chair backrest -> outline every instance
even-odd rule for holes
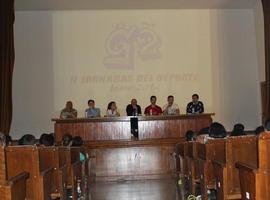
[[[269,157],[270,153],[270,132],[267,132],[260,134],[258,143],[259,165],[259,169],[264,171],[268,173],[270,173],[270,161]]]
[[[5,185],[6,183],[7,178],[6,171],[6,163],[5,148],[4,146],[0,146],[0,185]]]
[[[228,185],[227,187],[229,192],[240,189],[239,171],[238,170],[235,165],[238,162],[242,162],[247,164],[251,166],[257,167],[258,161],[258,155],[256,150],[258,147],[258,141],[256,136],[240,136],[236,137],[231,137],[227,139],[226,146],[226,155],[227,177]]]

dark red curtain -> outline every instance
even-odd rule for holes
[[[9,134],[12,118],[12,78],[14,63],[15,56],[14,55],[14,34],[13,30],[14,20],[14,0],[0,0],[0,131],[6,134]]]

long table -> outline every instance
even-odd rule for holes
[[[176,169],[174,162],[174,158],[173,154],[176,144],[185,140],[185,134],[187,130],[199,131],[202,128],[209,126],[212,122],[212,113],[207,114],[168,116],[140,116],[136,117],[138,121],[138,138],[133,138],[131,132],[131,117],[99,118],[56,119],[51,119],[55,124],[55,137],[58,144],[66,133],[75,136],[81,136],[87,149],[91,159],[91,178],[95,178],[95,180],[129,180],[166,177],[175,175]]]
[[[131,139],[131,130],[130,121],[131,117],[124,116],[126,117],[90,118],[64,119],[53,118],[52,121],[55,122],[55,131],[56,141],[60,142],[64,134],[69,134],[73,136],[78,136],[82,137],[84,141],[93,141],[116,140],[127,140]],[[150,139],[165,138],[179,138],[184,137],[187,130],[199,131],[202,128],[206,127],[210,125],[212,121],[211,116],[214,114],[201,114],[197,115],[188,115],[166,116],[138,116],[138,132],[140,140]]]

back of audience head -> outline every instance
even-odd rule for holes
[[[265,130],[264,126],[260,126],[255,129],[255,134],[258,135],[264,132],[265,132]]]
[[[215,122],[211,124],[209,130],[209,136],[213,138],[223,138],[227,136],[227,134],[226,130],[223,125],[217,122]]]
[[[72,145],[72,141],[73,139],[71,135],[69,134],[65,134],[62,138],[62,145],[65,146],[71,146]]]
[[[75,136],[72,141],[72,146],[77,147],[79,147],[83,145],[83,141],[81,137],[79,136]]]
[[[48,146],[53,146],[54,144],[54,138],[52,134],[42,134],[39,140],[39,142],[41,145]]]
[[[6,135],[6,146],[12,145],[12,137],[10,135]]]
[[[205,127],[205,128],[200,129],[198,133],[197,132],[197,136],[202,135],[209,135],[209,127]]]
[[[195,134],[192,130],[188,130],[186,133],[186,141],[194,141],[195,135]]]
[[[265,127],[264,125],[265,129],[265,130],[270,131],[270,119],[267,119],[265,122]]]
[[[6,135],[4,133],[0,132],[0,146],[6,146]]]
[[[36,144],[36,140],[35,136],[34,136],[30,134],[27,134],[23,136],[19,139],[18,144],[21,145],[32,145]]]
[[[235,124],[231,134],[230,136],[239,136],[246,135],[244,131],[245,128],[243,124],[239,123]]]

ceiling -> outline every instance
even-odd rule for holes
[[[242,9],[253,8],[257,0],[15,0],[15,7],[16,11],[27,10],[25,11],[44,10],[84,10],[107,9]]]

